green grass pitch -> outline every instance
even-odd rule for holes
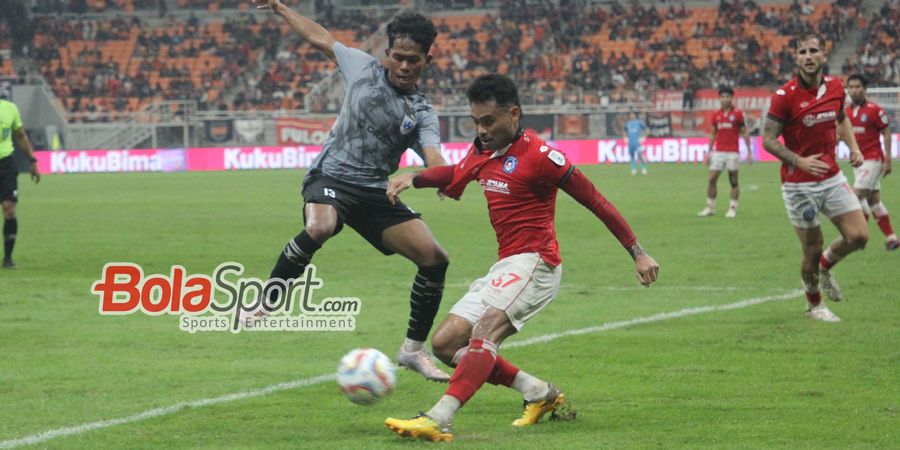
[[[406,330],[409,286],[416,268],[401,257],[384,257],[349,229],[327,243],[314,259],[325,285],[317,296],[357,296],[363,301],[356,332],[184,333],[173,316],[101,316],[90,288],[106,261],[131,261],[142,265],[146,273],[166,273],[176,263],[193,273],[209,273],[222,261],[244,263],[250,276],[265,277],[284,243],[301,229],[300,171],[262,172],[75,175],[47,176],[38,187],[20,178],[19,235],[15,256],[20,270],[0,272],[0,443],[66,428],[332,373],[341,355],[357,346],[377,347],[393,358]],[[899,254],[884,251],[882,234],[872,223],[869,247],[840,263],[834,271],[849,300],[829,306],[845,321],[833,325],[805,320],[803,297],[680,317],[501,350],[511,362],[562,387],[579,413],[575,421],[546,423],[522,431],[509,425],[521,413],[521,398],[513,391],[488,385],[457,414],[453,448],[897,448],[900,437],[900,299],[896,273]],[[799,292],[799,246],[782,205],[776,164],[758,164],[741,170],[742,196],[738,219],[724,219],[729,184],[720,179],[717,217],[695,217],[704,204],[707,169],[698,165],[655,165],[648,176],[631,176],[626,165],[582,167],[602,191],[623,213],[661,267],[659,282],[648,290],[637,285],[630,258],[598,220],[562,192],[558,201],[557,230],[564,260],[563,286],[557,299],[508,342],[694,307],[714,306]],[[377,405],[362,408],[345,400],[331,381],[171,413],[41,441],[41,448],[408,448],[428,445],[405,441],[382,427],[383,418],[408,416],[429,408],[445,388],[402,370],[394,394]],[[422,215],[452,257],[440,320],[473,280],[483,275],[496,258],[496,244],[479,187],[472,184],[461,202],[439,201],[431,190],[405,192],[404,200]],[[883,180],[883,198],[900,226],[900,174]],[[835,227],[823,225],[827,242],[836,237]]]

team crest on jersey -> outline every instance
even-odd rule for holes
[[[809,102],[805,101],[799,104],[800,108],[805,108],[809,106]]]
[[[517,158],[514,156],[508,156],[503,163],[502,170],[507,174],[511,174],[517,168],[518,162]]]
[[[729,121],[734,121],[734,115],[729,115],[728,118]]]
[[[415,118],[407,115],[403,119],[401,123],[401,134],[405,135],[408,134],[415,128],[416,124]]]
[[[861,122],[866,123],[868,118],[866,113],[863,113],[860,117]]]

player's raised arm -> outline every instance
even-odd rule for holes
[[[271,9],[275,14],[284,18],[291,28],[330,59],[334,61],[335,57],[332,48],[335,42],[335,40],[327,30],[316,22],[295,12],[285,5],[279,0],[252,0],[257,9]]]
[[[641,246],[628,223],[616,208],[600,193],[589,179],[577,168],[572,165],[570,174],[560,182],[560,188],[589,210],[602,221],[634,259],[637,278],[643,286],[648,286],[656,281],[659,269],[659,265]]]

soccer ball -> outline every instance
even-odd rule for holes
[[[343,393],[351,402],[362,405],[369,405],[375,403],[390,394],[396,383],[395,368],[390,359],[377,349],[369,348],[357,348],[346,354],[341,360],[337,369],[337,381]]]

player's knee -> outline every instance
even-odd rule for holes
[[[437,358],[445,364],[452,367],[453,365],[452,361],[456,352],[463,346],[459,346],[458,339],[455,339],[446,332],[438,332],[433,335],[431,340],[432,344],[432,352]]]
[[[868,230],[864,228],[849,234],[845,239],[850,246],[855,250],[863,249],[866,245],[868,241]]]
[[[431,266],[442,265],[447,266],[449,263],[449,256],[446,250],[442,248],[439,244],[435,243],[434,249],[430,258],[429,257],[430,263],[425,265]]]
[[[732,188],[737,188],[738,186],[738,177],[737,173],[731,173],[730,172],[729,177],[730,184]]]
[[[12,219],[16,217],[15,212],[16,214],[15,203],[10,202],[4,202],[2,207],[4,219]]]
[[[314,240],[320,244],[324,243],[328,239],[334,234],[336,223],[332,221],[322,220],[317,220],[315,221],[311,220],[306,223],[305,229],[306,233]]]

